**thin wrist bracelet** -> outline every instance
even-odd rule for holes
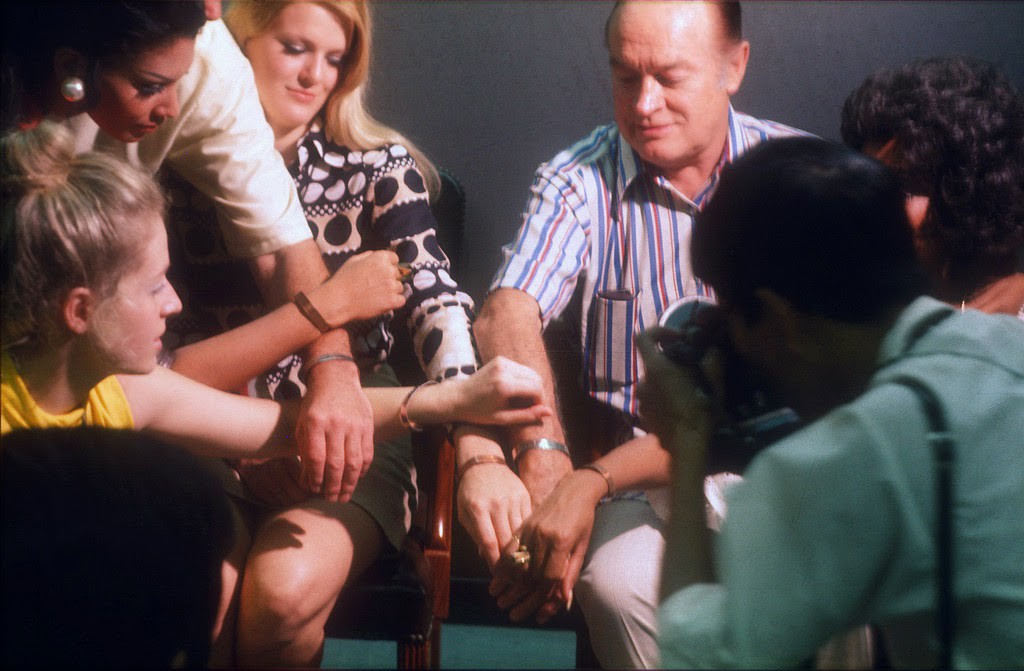
[[[339,353],[329,353],[321,355],[306,363],[300,368],[299,379],[305,384],[310,371],[316,366],[322,363],[333,361],[338,361],[355,363],[355,359],[351,355]]]
[[[479,454],[468,459],[459,467],[457,476],[460,481],[467,470],[474,466],[482,464],[496,464],[507,465],[504,456],[492,454]]]
[[[544,438],[523,441],[516,445],[512,450],[512,456],[513,462],[517,463],[524,454],[529,451],[535,449],[556,451],[564,454],[571,459],[571,456],[568,449],[564,443]]]
[[[424,387],[439,384],[437,380],[429,380],[411,389],[402,402],[399,411],[399,418],[403,427],[413,432],[419,432],[424,431],[422,427],[416,425],[410,418],[408,414],[408,407],[411,399],[415,393]]]
[[[614,481],[609,471],[601,465],[596,463],[590,463],[581,467],[581,470],[584,469],[590,470],[595,472],[602,476],[606,482],[607,486],[607,496],[610,497],[615,493]]]
[[[333,328],[311,302],[307,296],[303,291],[299,291],[294,295],[293,302],[305,318],[309,321],[322,333],[326,333],[334,329]]]

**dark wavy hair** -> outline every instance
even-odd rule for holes
[[[899,184],[893,172],[877,161],[839,143],[808,137],[789,137],[763,142],[724,168],[715,196],[695,218],[690,249],[695,273],[714,288],[720,299],[739,310],[750,322],[758,320],[761,310],[757,289],[770,289],[802,311],[850,323],[874,323],[926,292],[928,283],[918,260]]]
[[[71,48],[83,54],[95,68],[119,65],[154,47],[160,47],[177,38],[195,38],[206,21],[203,0],[32,0],[7,3],[3,9],[3,63],[2,67],[3,131],[11,130],[18,122],[22,106],[28,103],[40,104],[45,98],[43,89],[52,79],[55,52],[62,47]]]
[[[938,296],[959,302],[997,278],[1013,273],[1020,264],[1019,254],[1024,243],[1024,97],[993,64],[961,57],[923,60],[871,75],[845,101],[840,132],[845,143],[856,149],[877,148],[894,139],[894,165],[907,192],[929,196],[931,203],[918,234],[930,256],[942,262],[934,271]]]

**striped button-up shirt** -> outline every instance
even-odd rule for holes
[[[684,196],[642,159],[620,136],[616,125],[603,126],[538,169],[516,241],[503,248],[504,260],[490,288],[510,287],[523,290],[538,301],[545,327],[554,318],[579,320],[585,391],[596,399],[637,417],[636,384],[642,376],[641,364],[634,342],[634,336],[655,323],[665,308],[679,298],[711,293],[692,272],[689,253],[692,218],[714,191],[724,165],[763,140],[801,132],[788,127],[729,110],[729,135],[721,160],[705,185],[693,199]]]

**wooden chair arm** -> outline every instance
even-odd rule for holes
[[[430,442],[436,446],[436,470],[434,474],[434,492],[429,505],[424,552],[431,570],[434,585],[433,608],[436,617],[443,619],[447,617],[449,612],[453,509],[454,497],[455,451],[446,431],[436,428],[436,438]]]

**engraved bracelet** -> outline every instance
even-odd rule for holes
[[[560,442],[544,438],[523,441],[517,445],[512,450],[512,459],[517,465],[520,458],[527,452],[534,449],[547,450],[560,452],[571,458],[569,451],[565,444]]]

